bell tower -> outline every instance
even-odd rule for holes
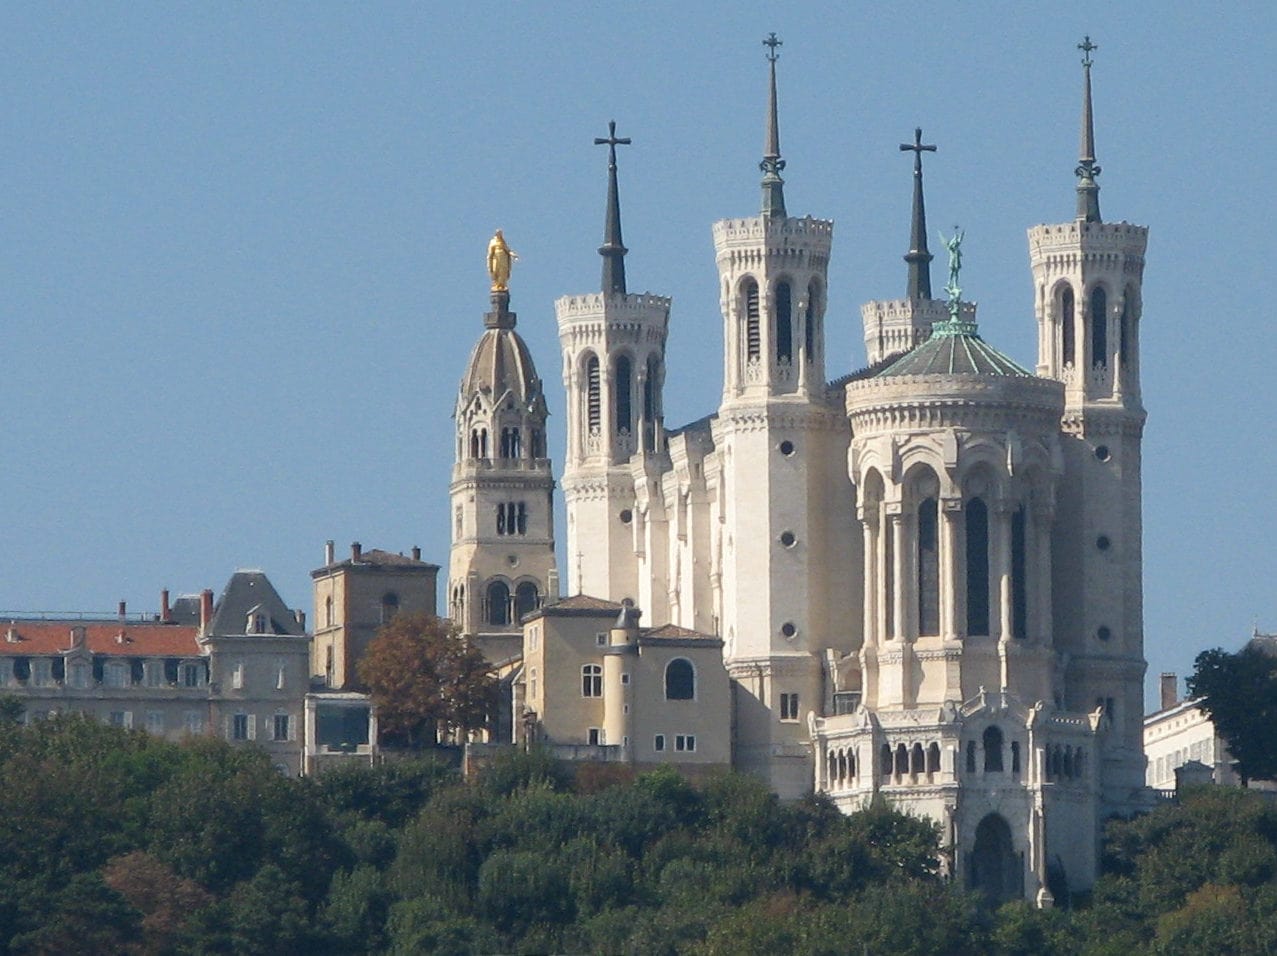
[[[560,297],[555,304],[563,361],[563,376],[567,397],[567,442],[563,481],[568,523],[568,591],[619,601],[640,598],[638,528],[634,468],[649,473],[665,448],[662,403],[670,298],[645,293],[635,294],[627,291],[617,175],[616,147],[632,141],[616,136],[616,123],[611,121],[607,138],[595,138],[595,144],[608,146],[608,184],[602,261],[601,292]]]
[[[454,416],[456,425],[456,456],[450,488],[452,526],[447,613],[466,634],[480,635],[480,644],[491,659],[501,659],[521,647],[520,617],[558,596],[552,505],[554,482],[546,441],[547,411],[542,384],[526,344],[516,330],[517,315],[509,309],[510,295],[507,284],[511,254],[499,230],[489,249],[489,267],[492,277],[491,310],[484,315],[484,331],[473,351],[461,383]]]
[[[1070,223],[1036,226],[1028,231],[1039,335],[1038,374],[1061,381],[1066,389],[1061,441],[1066,477],[1061,483],[1052,557],[1056,647],[1067,654],[1066,706],[1074,711],[1102,708],[1109,731],[1104,748],[1105,805],[1115,811],[1145,779],[1141,739],[1143,673],[1141,440],[1145,417],[1139,387],[1139,332],[1147,227],[1101,219],[1092,105],[1091,53],[1098,48],[1087,36],[1080,45],[1084,78],[1075,217]]]

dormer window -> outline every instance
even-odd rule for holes
[[[248,618],[246,624],[246,633],[251,634],[268,634],[268,619],[267,615],[256,609],[249,612]]]
[[[127,663],[120,661],[111,661],[104,666],[103,681],[104,686],[112,688],[122,688],[128,686],[128,680]]]

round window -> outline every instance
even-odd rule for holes
[[[779,445],[779,450],[781,454],[787,457],[792,456],[795,451],[795,446],[793,442],[788,440],[784,440]]]
[[[623,509],[619,515],[620,521],[625,524],[631,523],[633,516],[631,509]]]
[[[787,548],[792,548],[796,542],[796,537],[791,531],[785,531],[780,536],[780,543]]]
[[[1111,546],[1111,541],[1109,537],[1104,535],[1099,535],[1096,540],[1096,547],[1101,551],[1107,551]]]
[[[797,631],[796,626],[791,622],[785,622],[781,628],[781,632],[786,638],[790,638],[794,637]]]
[[[1096,634],[1097,638],[1102,641],[1107,641],[1111,639],[1112,634],[1111,629],[1107,626],[1101,626],[1097,629]]]
[[[1102,462],[1107,462],[1111,457],[1110,449],[1105,445],[1098,445],[1094,451],[1095,457]]]

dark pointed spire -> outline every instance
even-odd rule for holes
[[[623,245],[620,220],[619,197],[617,180],[616,145],[631,145],[631,138],[618,138],[615,134],[616,121],[610,121],[608,138],[595,138],[594,145],[609,145],[609,177],[604,242],[598,251],[603,258],[602,273],[602,289],[604,293],[626,294],[626,281],[624,260],[627,250]]]
[[[1094,178],[1102,171],[1095,158],[1091,82],[1091,52],[1098,48],[1087,35],[1078,47],[1084,54],[1082,62],[1084,69],[1084,91],[1081,126],[1079,163],[1075,171],[1079,181],[1077,187],[1077,218],[1087,222],[1101,222],[1098,197],[1099,187]]]
[[[785,167],[785,161],[780,157],[775,63],[778,57],[777,49],[782,43],[773,31],[762,43],[770,49],[767,55],[770,68],[770,86],[763,161],[759,165],[763,173],[762,184],[762,216],[769,218],[786,218],[783,190],[783,180],[779,174]]]
[[[900,144],[900,151],[914,151],[914,179],[910,251],[903,257],[908,264],[908,277],[907,298],[914,300],[931,298],[930,262],[934,259],[928,249],[924,199],[923,195],[921,155],[923,151],[937,151],[937,146],[922,144],[921,128],[916,128],[914,144]]]

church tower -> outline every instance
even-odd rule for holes
[[[654,472],[655,458],[664,452],[662,397],[670,298],[648,294],[634,294],[627,291],[617,175],[616,146],[630,144],[630,138],[617,138],[613,121],[607,138],[597,138],[594,144],[608,146],[608,184],[600,292],[560,297],[555,304],[563,361],[563,376],[567,397],[567,438],[563,482],[568,524],[568,591],[573,594],[587,594],[615,601],[640,600],[654,620],[663,618],[661,604],[640,593],[639,559],[644,550],[636,510],[635,482]]]
[[[461,384],[454,416],[457,430],[456,457],[450,488],[452,526],[447,613],[465,633],[478,636],[480,645],[490,659],[499,660],[518,653],[521,643],[520,617],[557,597],[558,583],[555,563],[552,497],[554,482],[546,445],[547,410],[542,386],[527,346],[515,329],[517,316],[509,310],[510,295],[506,283],[510,253],[499,230],[488,253],[492,274],[491,309],[484,317],[484,331],[471,355]]]
[[[1092,44],[1088,36],[1081,45],[1084,80],[1076,216],[1072,222],[1030,228],[1029,241],[1039,335],[1038,373],[1064,383],[1065,399],[1061,440],[1066,478],[1060,485],[1059,514],[1053,548],[1056,648],[1067,655],[1066,706],[1077,711],[1102,707],[1108,731],[1104,748],[1104,801],[1109,810],[1120,810],[1145,778],[1141,743],[1143,655],[1142,599],[1141,440],[1145,416],[1139,389],[1139,324],[1147,228],[1122,222],[1106,224],[1100,215],[1091,95]]]
[[[779,39],[768,37],[769,87],[762,172],[762,207],[759,216],[718,221],[713,227],[724,325],[724,390],[712,438],[723,471],[718,493],[718,564],[721,570],[719,622],[728,670],[736,682],[736,764],[763,776],[784,797],[810,788],[810,755],[805,715],[823,706],[821,659],[829,647],[848,653],[859,641],[858,556],[854,551],[854,493],[846,470],[847,422],[824,379],[824,320],[832,221],[788,216],[784,198],[777,107],[776,66]]]

